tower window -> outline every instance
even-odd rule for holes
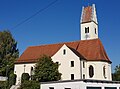
[[[85,33],[89,33],[89,27],[85,27]]]
[[[64,56],[66,54],[66,50],[64,48],[63,53]]]
[[[95,27],[95,34],[97,34],[97,31]]]
[[[106,77],[106,69],[104,65],[103,70],[103,75],[105,79]]]
[[[71,67],[74,67],[74,61],[71,61]]]
[[[74,74],[71,74],[71,80],[74,80]]]
[[[92,78],[94,74],[94,69],[92,65],[90,65],[89,68],[89,74],[90,78]]]

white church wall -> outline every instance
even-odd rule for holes
[[[87,71],[86,69],[87,63],[86,65],[87,61],[83,59],[81,61],[81,70],[80,68],[81,72],[81,79],[86,79],[86,77],[87,73],[86,75]]]
[[[34,67],[35,63],[24,63],[26,64],[22,63],[24,64],[15,64],[14,69],[14,74],[18,75],[17,76],[16,82],[16,86],[18,83],[21,83],[21,75],[24,73],[29,73],[27,74],[31,75],[31,67]]]
[[[109,62],[105,62],[97,61],[98,62],[94,61],[88,61],[87,64],[87,70],[86,68],[87,72],[86,74],[87,74],[86,80],[87,79],[91,79],[104,80],[112,80],[111,77],[111,64],[107,63]],[[89,66],[92,65],[94,69],[94,74],[92,78],[90,78],[89,73]],[[104,77],[103,68],[105,65],[105,75]]]
[[[71,74],[74,74],[74,79],[80,79],[81,77],[80,68],[81,70],[80,65],[80,58],[74,53],[65,45],[63,45],[63,47],[53,56],[52,57],[53,62],[59,62],[60,66],[59,67],[59,72],[62,73],[61,80],[71,80]],[[74,67],[71,67],[71,61],[74,61]],[[63,53],[65,49],[66,53],[64,55]]]

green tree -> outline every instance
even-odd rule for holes
[[[11,33],[8,31],[0,31],[0,76],[7,76],[5,75],[9,76],[9,74],[13,73],[14,67],[14,63],[15,59],[19,57],[19,52],[17,48],[17,43],[14,38],[13,38]]]
[[[114,73],[112,75],[112,79],[115,81],[120,81],[120,64],[116,66],[115,69]]]
[[[7,85],[7,81],[0,81],[0,89],[6,89],[8,84]]]
[[[20,89],[40,89],[40,85],[39,82],[35,81],[31,81],[33,80],[29,81],[26,81],[21,84]]]
[[[15,85],[16,81],[16,79],[17,75],[12,73],[9,75],[8,84],[9,82],[8,88],[11,89],[9,88],[13,85]]]
[[[59,64],[53,62],[51,58],[47,56],[42,56],[44,57],[39,58],[37,63],[36,63],[34,72],[35,74],[36,79],[41,82],[50,81],[56,81],[61,79],[61,72],[60,74],[58,70]]]

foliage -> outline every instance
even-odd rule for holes
[[[17,47],[17,42],[15,40],[12,36],[12,34],[8,31],[3,31],[1,32],[0,30],[0,76],[7,76],[5,75],[9,76],[9,74],[12,74],[10,73],[14,71],[14,62],[17,57],[18,59],[19,53]]]
[[[7,81],[0,81],[0,89],[6,89],[7,87]]]
[[[115,81],[120,81],[120,64],[115,67],[115,71],[112,75],[112,79]]]
[[[22,83],[20,89],[40,89],[40,85],[39,82],[35,81],[26,81]]]
[[[8,80],[9,84],[9,88],[13,85],[15,85],[16,81],[16,76],[17,78],[16,74],[11,73]]]
[[[39,58],[37,63],[36,63],[34,72],[35,74],[36,79],[41,82],[50,81],[56,81],[61,79],[61,72],[60,74],[58,70],[59,64],[53,62],[51,58],[44,55],[43,57]]]
[[[21,79],[21,83],[25,83],[24,82],[29,80],[30,77],[28,73],[23,73]]]

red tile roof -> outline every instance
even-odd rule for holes
[[[84,8],[82,14],[83,12],[82,19],[82,23],[83,23],[87,22],[92,21],[92,6],[89,6]]]
[[[20,57],[15,63],[23,63],[36,62],[38,58],[39,58],[44,55],[46,55],[52,57],[64,44],[70,48],[74,53],[80,57],[81,57],[89,61],[104,61],[111,62],[108,57],[100,40],[101,39],[95,39],[91,40],[85,40],[72,42],[68,42],[55,44],[46,45],[36,46],[28,47]]]

